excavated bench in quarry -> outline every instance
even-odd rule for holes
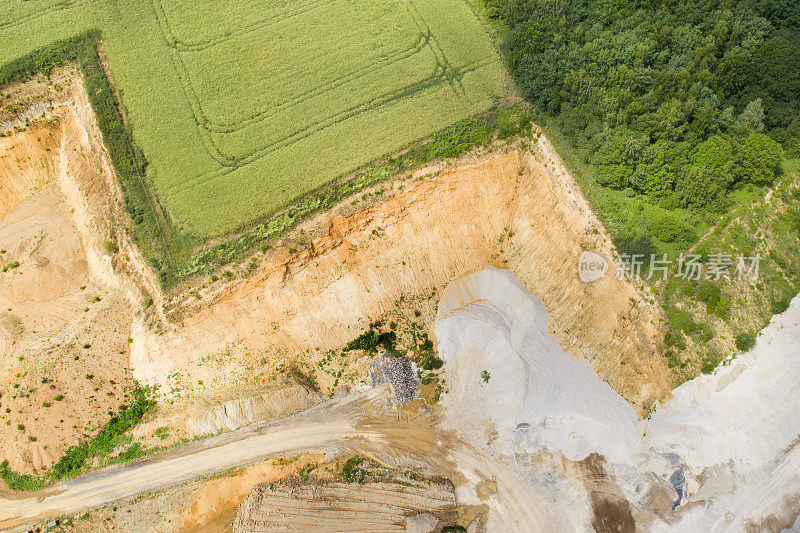
[[[350,532],[367,531],[399,531],[418,530],[421,523],[430,524],[428,531],[440,531],[454,515],[456,504],[455,490],[452,484],[445,482],[404,480],[400,482],[347,483],[323,481],[301,482],[296,476],[278,482],[260,485],[253,490],[239,507],[233,526],[233,531],[251,533],[281,531],[346,531]]]

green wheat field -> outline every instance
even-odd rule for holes
[[[510,91],[502,61],[483,26],[464,0],[201,0],[0,0],[0,66],[48,44],[93,29],[100,31],[111,77],[119,92],[134,139],[147,158],[147,185],[179,232],[204,239],[231,232],[274,213],[300,197],[353,170],[468,117],[486,111]]]

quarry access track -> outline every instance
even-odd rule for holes
[[[312,450],[334,453],[357,453],[377,458],[394,466],[429,466],[458,483],[462,471],[468,471],[497,484],[497,491],[486,502],[510,530],[520,530],[524,524],[544,524],[548,518],[525,482],[507,466],[476,451],[449,433],[438,429],[434,416],[390,410],[387,390],[373,389],[325,402],[298,414],[273,421],[254,424],[241,429],[178,447],[172,450],[126,465],[110,468],[31,493],[0,493],[0,528],[9,529],[34,521],[77,512],[198,479],[211,476],[273,457],[290,455]]]

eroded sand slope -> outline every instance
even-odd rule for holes
[[[280,354],[308,359],[312,366],[326,350],[339,347],[355,337],[403,296],[432,294],[450,281],[492,265],[510,269],[532,292],[542,296],[551,318],[551,331],[565,350],[575,357],[586,357],[602,377],[640,410],[669,391],[666,367],[658,353],[654,328],[656,312],[629,284],[614,279],[613,272],[592,284],[581,283],[576,274],[577,257],[584,247],[611,256],[608,241],[575,187],[562,175],[546,170],[532,153],[520,150],[486,157],[476,163],[448,168],[429,180],[408,180],[392,199],[346,218],[334,217],[328,235],[314,239],[312,246],[293,255],[279,251],[263,262],[253,275],[160,334],[150,331],[141,323],[134,327],[132,364],[137,379],[166,382],[170,373],[179,373],[186,382],[221,388],[238,380],[247,380],[260,359]]]
[[[129,342],[131,318],[135,313],[138,290],[115,272],[112,255],[105,248],[123,245],[124,237],[112,214],[117,191],[83,87],[78,83],[71,83],[60,94],[67,102],[49,111],[28,129],[0,139],[0,261],[6,270],[0,274],[0,385],[3,391],[0,431],[0,456],[14,468],[26,472],[45,469],[86,431],[92,431],[125,401],[125,388],[131,384],[129,368]],[[59,81],[70,81],[70,76],[59,73]]]

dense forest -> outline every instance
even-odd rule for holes
[[[656,289],[667,318],[664,355],[681,380],[712,370],[734,350],[747,350],[772,314],[784,311],[800,287],[797,241],[800,237],[800,189],[796,185],[800,159],[800,1],[789,0],[483,0],[483,12],[500,38],[508,65],[523,96],[535,105],[537,123],[544,127],[569,165],[621,254],[642,254],[645,261],[664,252],[673,260],[690,249],[704,259],[715,253],[765,256],[757,282],[737,284],[726,278],[682,279],[678,273]]]
[[[585,147],[585,162],[592,166],[597,183],[644,199],[665,209],[686,208],[696,212],[717,213],[729,208],[729,192],[746,184],[768,185],[780,171],[782,152],[791,159],[800,156],[800,2],[788,0],[485,0],[485,13],[507,29],[502,48],[522,94],[546,114],[573,145]]]

